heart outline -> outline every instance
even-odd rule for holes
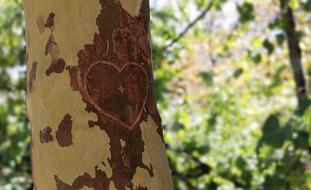
[[[83,87],[82,89],[89,103],[98,111],[104,115],[111,120],[131,131],[135,128],[135,126],[139,121],[140,120],[144,110],[148,99],[149,89],[149,83],[148,76],[147,72],[144,67],[138,64],[133,62],[129,62],[125,64],[121,67],[119,67],[112,63],[107,61],[98,61],[96,62],[95,62],[87,68],[85,74],[83,78]],[[87,87],[87,77],[91,69],[97,65],[99,64],[104,64],[113,67],[119,74],[122,73],[124,69],[131,65],[139,68],[144,73],[146,80],[146,90],[143,103],[140,111],[139,112],[137,117],[134,122],[130,125],[127,124],[120,120],[119,118],[115,117],[102,109],[93,99],[89,94]]]

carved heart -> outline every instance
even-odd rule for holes
[[[148,76],[146,70],[141,65],[134,63],[128,63],[120,68],[112,63],[103,61],[94,64],[88,68],[84,80],[84,91],[90,104],[101,113],[116,123],[130,130],[132,130],[140,119],[146,103],[148,95]]]

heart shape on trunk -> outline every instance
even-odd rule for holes
[[[84,79],[84,91],[90,104],[98,111],[105,116],[114,122],[124,127],[129,130],[132,130],[141,118],[148,96],[148,76],[144,67],[136,63],[128,63],[120,68],[114,64],[106,61],[103,61],[92,64],[87,70]]]

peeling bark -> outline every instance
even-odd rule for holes
[[[38,60],[36,86],[35,91],[27,93],[27,108],[29,117],[31,121],[33,134],[32,145],[33,177],[35,185],[38,190],[76,190],[84,188],[92,188],[96,190],[172,190],[172,185],[170,173],[164,147],[160,116],[157,110],[153,86],[153,78],[151,60],[151,50],[149,42],[149,0],[121,1],[110,0],[70,1],[56,0],[52,2],[43,2],[39,0],[26,0],[24,4],[25,10],[26,26],[31,36],[40,36],[33,40],[33,48],[28,46],[29,60]],[[53,141],[53,131],[55,131],[55,141]],[[42,125],[51,127],[41,129]]]
[[[53,141],[53,137],[51,133],[52,133],[52,129],[49,127],[47,127],[43,129],[40,131],[40,142],[43,144],[48,143],[52,141]]]
[[[28,80],[29,92],[31,92],[33,85],[33,84],[36,79],[36,78],[37,62],[33,62],[32,67],[31,65],[31,69],[29,73]]]
[[[62,59],[55,59],[57,60],[52,60],[52,62],[48,69],[47,69],[45,73],[46,73],[47,76],[51,75],[51,73],[62,73],[65,69],[66,64],[64,60]]]
[[[45,27],[52,29],[54,26],[54,20],[55,14],[54,13],[50,13],[47,20],[45,24]]]
[[[71,146],[73,144],[72,140],[72,136],[71,132],[72,128],[72,118],[70,114],[66,114],[63,119],[60,123],[56,132],[56,138],[59,145],[59,146],[64,147]]]
[[[76,190],[84,188],[82,187],[87,187],[92,188],[95,190],[100,190],[109,189],[109,182],[105,172],[99,170],[98,167],[95,167],[95,178],[92,178],[89,174],[85,173],[85,174],[76,178],[72,184],[73,185],[69,185],[63,182],[59,179],[57,175],[55,175],[56,186],[57,190]]]

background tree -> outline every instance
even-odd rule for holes
[[[281,17],[283,24],[283,29],[287,37],[287,41],[289,52],[290,61],[294,75],[294,79],[296,87],[297,98],[300,109],[304,109],[307,105],[307,81],[306,81],[304,69],[302,63],[300,41],[300,37],[296,30],[296,25],[293,10],[290,5],[290,2],[289,2],[285,0],[281,0],[280,3],[280,7],[282,18]]]

